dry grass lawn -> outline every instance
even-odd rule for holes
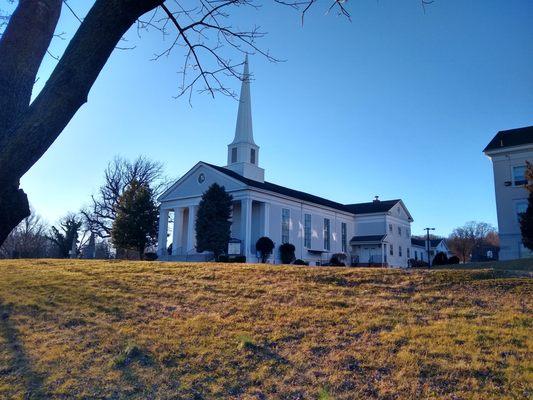
[[[166,263],[36,260],[0,261],[0,399],[20,398],[153,399],[388,399],[531,399],[533,395],[533,280],[529,278],[505,278],[502,272],[491,270],[401,272],[396,270]]]

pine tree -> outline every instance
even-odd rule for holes
[[[135,180],[129,186],[120,197],[118,203],[116,217],[112,227],[111,236],[114,247],[135,250],[139,252],[140,260],[144,259],[144,250],[155,242],[157,235],[158,211],[152,190],[146,184],[141,184]]]
[[[207,251],[212,251],[218,260],[219,255],[226,251],[230,238],[231,217],[232,209],[232,196],[227,193],[224,187],[214,183],[208,189],[203,195],[199,205],[196,220],[196,240],[198,252]]]
[[[528,204],[527,210],[521,215],[520,220],[520,225],[522,237],[522,241],[525,247],[533,251],[533,164],[527,162],[526,177],[528,181],[528,185],[526,185],[527,190],[529,191]]]

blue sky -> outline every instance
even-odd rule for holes
[[[286,62],[271,63],[259,55],[250,56],[255,141],[261,146],[260,163],[266,170],[267,180],[345,203],[370,201],[377,194],[383,199],[402,198],[414,217],[413,233],[421,233],[424,226],[436,227],[436,234],[448,235],[453,228],[470,220],[481,220],[497,225],[491,164],[481,151],[498,130],[533,125],[533,2],[529,0],[481,1],[437,0],[424,11],[418,0],[362,0],[348,3],[353,22],[324,12],[327,3],[321,3],[308,15],[302,28],[298,12],[270,3],[258,10],[239,10],[232,20],[236,26],[260,25],[269,34],[258,43]],[[89,95],[88,101],[49,150],[21,181],[36,211],[51,223],[67,212],[79,210],[99,187],[106,164],[117,154],[130,158],[143,154],[165,163],[168,176],[179,177],[200,160],[225,165],[227,144],[232,140],[238,103],[231,98],[194,95],[191,107],[186,99],[173,99],[178,92],[178,76],[183,54],[179,50],[170,57],[150,62],[154,53],[164,50],[167,45],[156,32],[142,34],[140,40],[135,30],[128,34],[128,44],[137,46],[133,51],[115,51]],[[58,30],[71,36],[78,22],[64,9]],[[44,82],[57,61],[48,56],[42,67],[37,88]],[[83,16],[87,1],[73,0],[68,2]],[[51,51],[59,53],[67,41],[55,40]],[[240,82],[232,81],[233,89],[238,90]]]

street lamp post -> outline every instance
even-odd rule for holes
[[[427,248],[428,262],[428,266],[431,267],[430,247],[430,231],[434,231],[436,229],[434,228],[430,228],[424,228],[425,231],[426,229],[427,235]]]

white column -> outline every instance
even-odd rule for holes
[[[187,247],[187,251],[190,252],[191,251],[196,252],[196,234],[195,230],[196,214],[197,206],[193,205],[192,205],[188,207],[189,214],[188,219],[188,228]]]
[[[183,220],[184,208],[175,208],[174,211],[173,237],[172,254],[174,255],[178,255],[182,254],[182,238],[183,224]]]
[[[270,233],[270,228],[269,224],[270,220],[270,203],[263,203],[263,236],[268,237]]]
[[[248,257],[251,252],[251,233],[252,205],[252,201],[250,198],[246,198],[241,201],[241,239],[243,242],[244,255]]]
[[[163,256],[167,255],[167,249],[166,242],[167,244],[168,224],[168,219],[169,209],[160,209],[159,227],[158,234],[158,255]]]

